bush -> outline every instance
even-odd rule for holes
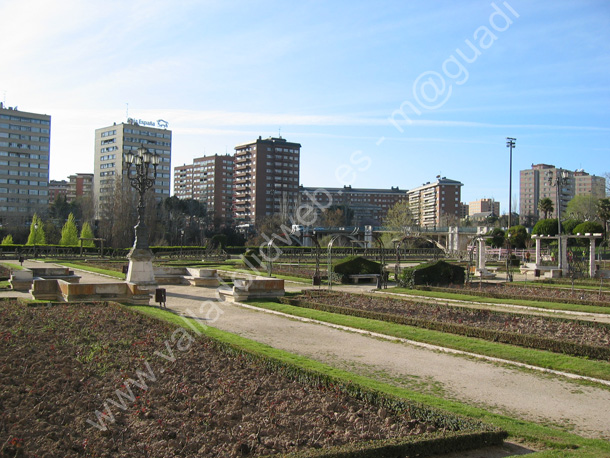
[[[438,285],[463,284],[465,280],[465,269],[459,266],[450,264],[444,261],[436,261],[438,262],[423,264],[415,267],[404,269],[399,275],[397,280],[400,287],[412,288],[417,285]]]
[[[341,281],[345,283],[349,282],[349,275],[368,274],[379,274],[381,270],[381,264],[377,262],[369,260],[360,256],[349,256],[333,263],[333,271],[341,276]]]
[[[248,249],[243,256],[242,260],[245,266],[249,268],[253,268],[257,269],[261,267],[262,261],[262,257],[261,253],[257,250],[252,249]]]

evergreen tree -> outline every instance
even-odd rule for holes
[[[36,213],[33,216],[32,221],[30,227],[30,233],[26,245],[46,245],[46,238],[44,230],[43,223]]]
[[[11,234],[7,234],[2,240],[0,244],[3,245],[11,245],[15,242],[13,242],[13,238]]]
[[[71,246],[78,245],[78,232],[73,214],[70,213],[67,220],[62,229],[61,234],[61,239],[59,244],[63,246]]]
[[[94,236],[93,232],[88,222],[85,222],[82,227],[80,237],[84,239],[91,238],[95,237]],[[93,240],[84,240],[83,242],[83,246],[86,247],[95,247],[95,244]]]

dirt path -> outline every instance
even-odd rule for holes
[[[222,314],[215,322],[206,324],[294,353],[300,354],[336,367],[425,393],[432,394],[482,407],[494,412],[546,424],[555,424],[584,436],[610,439],[610,390],[576,383],[565,379],[518,369],[393,342],[270,314],[224,302],[219,304]],[[214,297],[213,291],[179,286],[167,286],[169,308],[188,315],[205,317],[207,308],[199,312],[201,302]]]

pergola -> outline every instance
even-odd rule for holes
[[[590,243],[589,258],[589,273],[590,277],[595,277],[595,241],[603,236],[601,233],[589,233],[581,234],[579,233],[575,235],[558,235],[554,236],[534,235],[531,238],[535,240],[536,244],[536,269],[541,269],[541,242],[544,240],[553,240],[557,239],[561,245],[561,249],[559,251],[562,259],[557,259],[558,265],[557,269],[561,271],[561,266],[568,266],[567,253],[567,245],[568,239],[589,239]]]

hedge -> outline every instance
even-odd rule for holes
[[[398,276],[397,281],[401,287],[413,288],[416,285],[435,285],[458,284],[463,284],[465,280],[465,268],[448,263],[444,261],[437,261],[437,262],[422,264],[414,267],[403,269]]]

